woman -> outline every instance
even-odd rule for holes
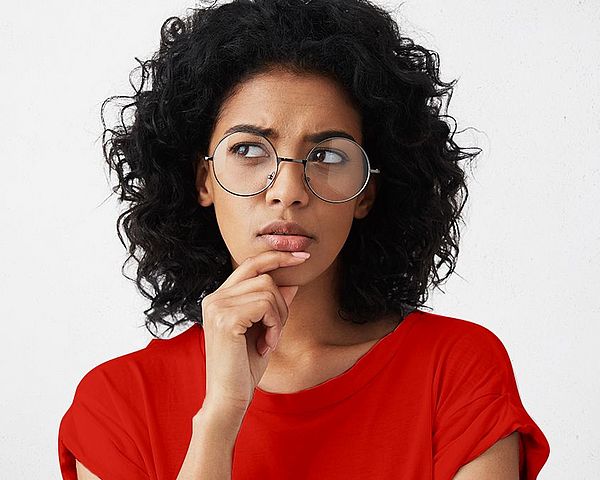
[[[453,272],[458,251],[458,223],[467,192],[461,161],[476,156],[456,145],[443,113],[453,85],[439,80],[437,55],[402,36],[389,14],[365,0],[243,0],[194,11],[188,18],[165,21],[160,49],[152,59],[141,63],[142,82],[122,112],[135,108],[131,123],[105,129],[105,156],[119,178],[115,191],[132,206],[119,219],[131,244],[128,252],[139,262],[136,284],[153,303],[147,314],[147,328],[193,323],[186,331],[171,339],[154,338],[145,349],[100,364],[83,378],[59,429],[59,455],[63,477],[70,479],[253,479],[257,478],[314,479],[499,479],[535,478],[549,455],[548,441],[521,404],[510,360],[499,338],[479,324],[422,311],[430,283],[437,286]],[[441,265],[449,267],[445,277],[439,275]]]

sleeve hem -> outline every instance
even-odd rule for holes
[[[127,465],[119,464],[120,473],[116,474],[114,469],[107,470],[106,467],[99,464],[92,458],[81,452],[76,446],[72,447],[65,444],[64,440],[60,440],[61,456],[61,470],[63,470],[63,476],[65,471],[73,475],[74,480],[76,477],[76,459],[88,469],[88,470],[101,479],[108,478],[116,480],[134,480],[149,480],[148,475],[134,464]],[[70,480],[70,476],[63,477]]]
[[[519,466],[520,480],[535,480],[537,475],[548,458],[549,452],[549,446],[546,439],[540,429],[526,413],[518,400],[508,392],[499,396],[488,405],[484,406],[479,415],[470,422],[465,431],[437,452],[434,459],[434,479],[447,480],[451,479],[461,467],[469,463],[482,454],[499,440],[509,435],[515,431],[519,431]]]
[[[102,464],[86,453],[78,441],[73,439],[71,427],[67,413],[59,429],[58,448],[59,462],[62,475],[64,480],[77,480],[76,467],[76,460],[83,464],[90,472],[102,479],[121,480],[149,480],[149,477],[145,470],[133,462],[113,443],[114,448],[112,450],[115,456],[110,464]]]

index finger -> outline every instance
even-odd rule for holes
[[[226,280],[220,287],[226,288],[243,280],[252,278],[277,268],[291,266],[300,264],[306,259],[297,257],[291,254],[296,252],[271,250],[266,252],[262,252],[254,257],[250,257],[243,261],[238,267]]]

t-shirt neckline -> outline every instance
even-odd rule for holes
[[[249,409],[253,409],[281,413],[302,413],[323,408],[343,400],[360,390],[376,376],[389,362],[400,349],[401,344],[416,319],[422,312],[416,308],[404,317],[395,329],[380,339],[347,370],[332,378],[312,387],[291,393],[280,393],[268,392],[256,387]]]

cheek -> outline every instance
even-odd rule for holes
[[[318,229],[319,241],[318,247],[320,251],[319,254],[332,259],[335,258],[345,243],[351,228],[353,219],[353,206],[347,204],[333,205],[315,216],[319,219],[316,223]]]
[[[253,240],[252,235],[252,210],[248,208],[247,201],[246,205],[240,204],[234,200],[219,198],[215,200],[215,212],[221,235],[233,259],[239,264],[252,253],[250,251]]]
[[[338,211],[336,215],[330,216],[323,224],[329,226],[321,232],[324,237],[329,237],[326,241],[331,244],[331,247],[339,251],[343,246],[348,236],[352,224],[353,218],[352,210],[347,211]]]

